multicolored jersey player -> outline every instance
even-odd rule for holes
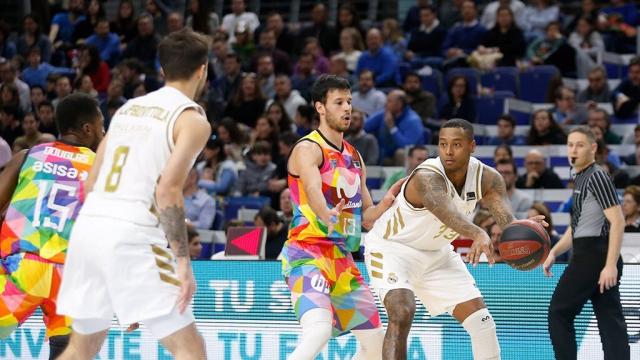
[[[0,337],[5,339],[39,307],[42,311],[47,329],[46,334],[50,341],[50,357],[54,358],[65,348],[71,329],[70,318],[57,314],[56,303],[70,233],[81,206],[83,183],[87,178],[94,159],[96,149],[103,135],[103,118],[95,100],[85,95],[73,95],[64,99],[57,107],[56,118],[61,135],[61,140],[37,145],[14,156],[0,175],[0,206],[7,209],[0,233],[0,253],[1,257],[0,278]]]
[[[361,227],[369,227],[392,203],[399,191],[402,181],[395,184],[378,205],[374,206],[366,185],[366,170],[359,152],[343,138],[343,134],[349,127],[352,107],[350,87],[347,80],[334,75],[322,75],[312,87],[312,102],[320,117],[320,127],[303,138],[294,147],[288,162],[288,180],[294,207],[294,214],[289,233],[289,238],[283,249],[283,274],[292,294],[292,303],[302,326],[302,338],[289,360],[314,359],[331,337],[350,331],[354,334],[361,346],[353,359],[380,359],[384,335],[375,301],[353,259],[351,252],[359,250]]]

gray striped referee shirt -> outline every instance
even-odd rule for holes
[[[604,210],[616,205],[620,204],[615,187],[607,172],[595,163],[575,175],[574,190],[572,197],[573,202],[571,210],[571,222],[573,238],[592,237],[606,237],[608,242],[609,228],[609,223],[604,214]]]

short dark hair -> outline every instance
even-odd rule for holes
[[[82,93],[73,93],[64,98],[58,105],[55,112],[55,119],[59,133],[63,135],[74,129],[79,131],[85,123],[92,123],[101,116],[97,101],[94,98]]]
[[[293,146],[300,138],[300,136],[296,133],[289,131],[282,133],[279,137],[279,141],[288,146]]]
[[[415,77],[421,80],[421,79],[420,75],[416,72],[411,71],[406,74],[403,80],[404,81],[405,81],[410,77]]]
[[[413,146],[409,149],[408,154],[409,157],[413,156],[414,152],[419,150],[423,150],[428,152],[428,149],[423,145],[417,145]]]
[[[255,215],[255,218],[260,218],[265,225],[265,226],[269,226],[274,224],[281,223],[282,221],[275,210],[268,206],[267,206],[263,208]]]
[[[459,128],[463,129],[470,139],[471,140],[475,139],[474,138],[474,129],[472,124],[468,121],[463,119],[458,118],[455,118],[448,120],[443,124],[442,123],[441,129],[448,128]]]
[[[509,122],[511,126],[515,128],[516,126],[516,122],[514,118],[514,117],[509,114],[502,114],[498,119],[496,123],[501,120],[503,120]]]
[[[38,106],[38,110],[39,112],[41,108],[46,107],[50,107],[53,111],[54,107],[53,105],[50,101],[46,100],[43,100]]]
[[[591,144],[596,143],[596,139],[594,134],[588,126],[581,125],[583,126],[578,126],[571,129],[568,134],[569,135],[573,133],[580,133],[585,135],[588,139]]]
[[[429,5],[421,6],[419,9],[420,12],[424,10],[428,10],[437,15],[437,10],[435,6],[434,5],[428,4]]]
[[[630,59],[629,66],[629,67],[637,65],[640,65],[640,56],[634,56],[634,57]]]
[[[258,141],[252,146],[250,151],[251,155],[258,154],[271,154],[271,147],[268,142],[264,141]]]
[[[320,102],[324,104],[326,103],[327,95],[329,91],[338,89],[343,90],[351,90],[351,88],[348,80],[342,77],[335,75],[323,74],[316,80],[312,87],[311,92],[311,104],[315,106],[315,102]]]
[[[315,114],[315,109],[313,106],[304,104],[298,107],[297,110],[301,117],[310,121],[312,121]]]
[[[133,70],[138,73],[142,73],[144,69],[144,65],[141,61],[136,58],[127,58],[121,62],[121,66],[123,66]]]
[[[187,28],[185,28],[170,34],[163,39],[158,46],[158,52],[159,60],[165,76],[166,80],[187,80],[203,65],[207,64],[208,60],[209,46],[210,42],[207,36],[193,31]]]

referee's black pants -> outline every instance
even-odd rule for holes
[[[622,310],[618,285],[600,294],[598,281],[601,271],[606,263],[607,245],[607,240],[600,238],[579,238],[573,240],[573,257],[559,280],[551,300],[548,315],[548,325],[556,360],[577,360],[577,348],[575,335],[574,320],[588,300],[591,300],[598,325],[604,353],[604,360],[629,360],[630,354],[626,325]],[[623,263],[620,257],[617,262],[618,276],[618,284],[622,273]]]

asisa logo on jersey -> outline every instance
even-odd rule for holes
[[[354,179],[353,183],[350,184],[346,178],[342,176],[338,176],[336,184],[336,190],[338,198],[341,199],[343,198],[342,194],[344,194],[347,199],[353,198],[358,192],[361,183],[360,176],[357,174]]]
[[[54,163],[49,162],[35,161],[32,167],[34,171],[68,178],[73,180],[78,179],[84,182],[88,176],[88,172],[83,170],[79,172],[76,168]]]

